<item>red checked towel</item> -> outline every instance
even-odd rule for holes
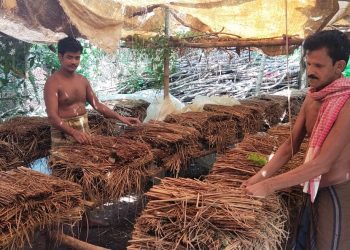
[[[316,122],[314,126],[305,160],[305,163],[314,159],[318,154],[326,138],[335,122],[340,111],[350,96],[350,79],[343,77],[341,77],[319,91],[315,91],[314,89],[310,89],[308,94],[314,99],[321,102],[321,105]],[[310,194],[312,203],[315,200],[321,179],[321,175],[317,177],[312,179],[304,184],[304,192]]]

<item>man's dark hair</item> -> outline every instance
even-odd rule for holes
[[[70,37],[67,37],[60,40],[59,39],[58,46],[58,53],[63,55],[67,52],[78,52],[82,53],[83,52],[83,48],[79,41],[74,38]]]
[[[343,60],[347,63],[349,59],[350,49],[350,41],[346,35],[342,32],[337,30],[324,30],[326,31],[321,31],[307,37],[303,43],[304,55],[308,51],[312,51],[317,50],[323,48],[327,48],[328,54],[332,59],[334,65],[338,60]]]

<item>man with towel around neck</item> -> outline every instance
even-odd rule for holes
[[[256,174],[242,184],[248,194],[259,197],[264,197],[278,190],[302,184],[305,192],[309,193],[309,200],[312,213],[310,227],[310,238],[308,244],[309,248],[320,250],[337,250],[350,249],[350,118],[350,79],[345,78],[342,74],[348,62],[350,50],[350,42],[344,33],[336,30],[328,30],[319,32],[307,37],[303,44],[308,80],[310,88],[293,128],[291,137],[280,146],[271,160]],[[310,136],[310,141],[304,164],[284,174],[273,176],[274,173],[290,160],[292,153],[298,151],[305,136]]]
[[[141,122],[136,118],[124,117],[116,113],[100,102],[94,93],[87,79],[81,75],[75,72],[80,63],[80,59],[83,48],[78,40],[70,37],[66,37],[58,42],[58,57],[61,65],[60,69],[50,76],[45,84],[44,91],[44,96],[48,118],[52,126],[51,133],[53,147],[70,143],[78,142],[85,144],[91,142],[89,131],[87,113],[85,107],[86,101],[97,111],[107,118],[114,118],[128,125],[136,124]]]

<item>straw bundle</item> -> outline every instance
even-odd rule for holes
[[[17,154],[16,156],[16,151],[14,150],[12,145],[4,141],[1,141],[0,139],[0,170],[5,171],[17,168],[18,167],[23,165],[23,163],[18,156]]]
[[[207,180],[214,183],[215,182],[227,185],[233,187],[239,187],[243,181],[257,173],[262,167],[253,161],[249,160],[249,155],[251,152],[243,150],[239,148],[234,148],[229,151],[217,159],[212,168],[212,169],[206,179]]]
[[[160,165],[166,169],[170,170],[177,175],[181,167],[187,166],[188,159],[193,155],[197,154],[199,149],[198,144],[199,132],[195,129],[191,127],[185,127],[177,124],[173,124],[157,121],[141,124],[140,125],[126,128],[126,132],[123,136],[144,142],[150,144],[155,153]]]
[[[88,120],[90,131],[92,134],[97,135],[112,136],[116,136],[120,134],[121,130],[120,126],[116,123],[119,122],[115,119],[110,119],[106,118],[95,110],[89,110],[88,113]]]
[[[86,145],[76,144],[68,146],[53,148],[50,160],[50,165],[53,175],[78,183],[82,185],[84,193],[92,200],[99,202],[108,201],[119,198],[123,195],[132,191],[141,192],[143,182],[151,173],[151,164],[153,159],[153,155],[148,145],[121,137],[114,137],[94,136],[92,139],[92,145]]]
[[[30,242],[36,229],[43,228],[52,228],[59,229],[64,224],[72,224],[81,219],[83,209],[83,205],[81,189],[79,185],[53,177],[25,168],[21,168],[5,172],[0,172],[0,245],[1,249],[19,249],[23,248],[25,244]]]
[[[279,142],[278,137],[270,135],[266,133],[259,133],[255,134],[246,134],[242,142],[238,144],[238,147],[246,151],[259,153],[260,154],[269,156],[272,152],[276,151],[279,145],[280,145],[280,140]]]
[[[284,210],[276,195],[263,200],[249,197],[243,194],[240,189],[228,188],[227,186],[202,182],[197,180],[178,178],[180,179],[164,178],[160,185],[154,186],[146,195],[150,200],[136,224],[128,249],[245,249],[277,249],[285,233],[283,229],[285,218]]]
[[[237,119],[239,122],[239,126],[240,126],[243,133],[254,133],[262,130],[264,122],[263,119],[262,113],[250,107],[242,105],[227,106],[219,105],[208,104],[204,106],[204,110],[213,112],[229,114],[234,118],[232,119]]]
[[[150,103],[143,100],[142,100],[141,100],[121,99],[123,100],[117,100],[117,103],[114,104],[113,110],[122,115],[122,116],[139,118],[142,122],[145,118],[147,114],[147,109],[150,104]]]
[[[274,99],[266,99],[250,98],[252,99],[248,99],[240,100],[241,105],[243,105],[251,108],[254,109],[262,114],[263,118],[269,127],[270,127],[279,123],[283,118],[284,113],[286,109],[285,105],[283,106],[277,101],[272,100]]]
[[[51,143],[50,130],[50,126],[47,118],[41,117],[14,117],[1,124],[0,125],[0,139],[12,145],[12,147],[15,152],[15,154],[19,156],[21,161],[23,161],[26,165],[35,160],[49,155],[49,151]]]
[[[200,137],[205,144],[207,149],[214,148],[219,152],[224,152],[229,145],[232,145],[240,139],[242,132],[238,125],[238,121],[231,116],[226,114],[221,113],[209,112],[188,112],[183,114],[168,115],[164,121],[170,123],[175,123],[184,126],[192,127],[196,129],[201,133]]]

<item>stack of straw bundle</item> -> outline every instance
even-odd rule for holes
[[[261,112],[253,108],[247,106],[241,105],[228,106],[208,104],[204,106],[204,110],[214,112],[227,114],[232,116],[232,118],[238,120],[239,122],[240,130],[244,133],[254,133],[262,130],[263,128],[264,122],[263,117]]]
[[[208,150],[214,148],[219,152],[224,152],[228,146],[232,145],[239,140],[242,133],[238,125],[238,121],[231,116],[226,114],[221,113],[209,112],[187,112],[187,113],[168,115],[164,121],[170,123],[175,123],[184,126],[192,127],[198,130],[201,134],[200,138],[204,143],[206,149]]]
[[[91,133],[95,135],[112,136],[116,136],[120,134],[121,133],[121,129],[119,125],[116,123],[119,122],[115,119],[112,119],[106,118],[95,110],[89,110],[88,113],[88,120],[90,131]]]
[[[1,124],[0,125],[0,139],[12,145],[15,154],[19,156],[21,161],[23,161],[25,165],[27,165],[32,162],[32,161],[49,155],[50,146],[51,144],[50,129],[50,125],[48,119],[43,117],[14,117]]]
[[[273,126],[279,123],[283,120],[283,116],[286,110],[286,105],[282,104],[278,101],[272,98],[267,99],[269,98],[264,99],[260,98],[250,98],[252,99],[248,99],[240,100],[241,105],[243,105],[251,108],[257,110],[257,111],[262,113],[264,119],[268,126],[269,127]],[[287,98],[285,98],[285,101],[287,101]]]
[[[121,99],[123,100],[118,100],[115,104],[113,108],[113,110],[122,115],[128,117],[132,117],[139,118],[142,122],[145,118],[147,114],[147,109],[150,104],[150,103],[143,100],[141,100]]]
[[[4,141],[1,141],[0,139],[0,170],[5,171],[11,170],[23,165],[23,160],[22,162],[17,154],[16,156],[16,151],[14,150],[12,145]]]
[[[50,160],[50,165],[53,175],[78,183],[82,186],[85,194],[90,199],[99,203],[120,198],[123,195],[134,191],[138,192],[142,192],[142,185],[147,177],[152,174],[152,168],[153,155],[149,146],[143,143],[121,137],[114,137],[94,136],[92,139],[92,145],[85,145],[77,144],[66,146],[56,147],[52,150]]]
[[[180,179],[164,178],[159,185],[155,186],[146,194],[150,201],[137,221],[128,249],[245,249],[277,249],[285,233],[284,229],[285,213],[284,209],[277,196],[271,196],[266,199],[251,198],[242,193],[242,189],[229,188],[223,185],[213,184],[196,180],[179,178]]]
[[[36,229],[45,228],[59,230],[64,224],[73,225],[76,221],[80,220],[83,210],[82,192],[80,186],[71,182],[65,181],[55,177],[48,176],[32,170],[21,167],[15,170],[0,173],[0,245],[1,249],[22,249],[26,243],[30,243]]]
[[[126,128],[126,132],[123,136],[144,142],[150,144],[156,156],[159,165],[164,168],[171,171],[176,174],[178,174],[181,168],[187,166],[187,162],[193,155],[198,154],[199,146],[198,147],[199,133],[195,128],[182,126],[177,124],[166,123],[159,121],[153,121],[155,122],[145,123],[135,126]]]

